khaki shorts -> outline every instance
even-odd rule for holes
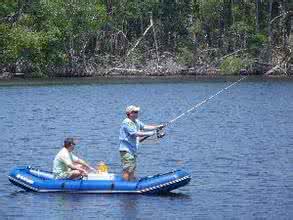
[[[132,172],[134,172],[136,168],[136,156],[126,151],[120,151],[121,160],[122,164],[123,171]]]

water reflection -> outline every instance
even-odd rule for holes
[[[123,196],[125,195],[121,195],[118,197],[119,203],[119,208],[121,215],[122,219],[136,219],[140,216],[138,216],[137,207],[139,205],[138,203],[140,199],[141,195],[129,195]]]
[[[146,195],[149,196],[159,196],[163,198],[166,197],[164,198],[176,199],[188,201],[191,201],[192,199],[192,198],[189,194],[173,192],[167,192],[169,193],[165,193],[157,195]],[[184,191],[183,188],[182,191]]]

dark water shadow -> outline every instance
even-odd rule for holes
[[[31,194],[34,192],[31,192],[21,189],[17,190],[16,190],[12,192],[8,193],[8,197],[13,197],[24,194],[27,194],[31,193]]]
[[[71,196],[69,195],[75,196],[79,195],[88,196],[94,196],[99,195],[105,197],[114,197],[112,196],[118,197],[123,196],[123,197],[127,196],[132,197],[139,197],[143,196],[154,197],[166,197],[182,199],[191,199],[191,196],[188,194],[183,193],[179,192],[170,192],[154,194],[145,194],[125,193],[81,193],[61,192],[53,192],[41,193],[23,190],[24,189],[20,189],[9,193],[8,195],[9,197],[13,197],[24,194],[32,195],[34,194],[38,196],[41,195],[58,196],[62,195]]]
[[[165,198],[163,197],[177,199],[181,199],[192,200],[192,197],[188,194],[183,193],[179,192],[165,192],[167,193],[151,194],[145,194],[144,196],[154,197],[158,197]]]

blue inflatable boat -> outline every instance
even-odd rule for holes
[[[182,170],[177,170],[166,173],[141,178],[135,181],[124,181],[120,176],[113,174],[97,175],[93,177],[93,175],[89,175],[87,179],[73,180],[66,180],[54,179],[53,174],[50,172],[40,170],[27,166],[29,167],[17,167],[11,171],[8,177],[11,183],[28,191],[41,192],[57,192],[80,193],[131,193],[144,194],[165,193],[184,186],[190,182],[191,176],[186,172]]]

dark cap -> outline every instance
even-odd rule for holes
[[[64,141],[64,146],[72,145],[76,145],[76,144],[73,138],[66,138]]]

